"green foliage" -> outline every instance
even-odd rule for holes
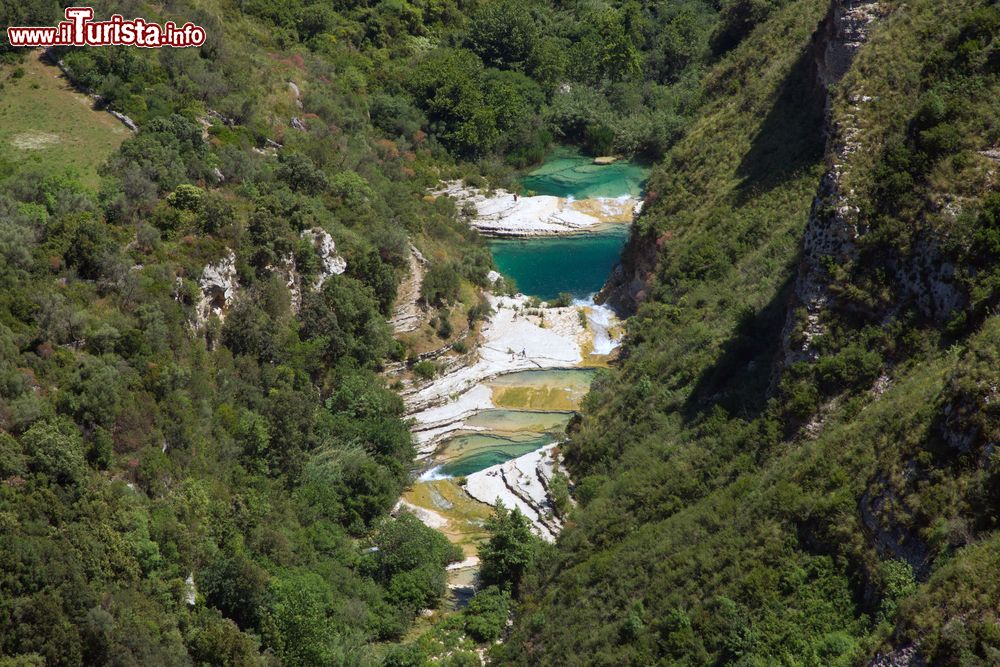
[[[410,556],[392,577],[381,576],[361,547],[392,532],[382,525],[406,483],[414,453],[401,399],[373,372],[396,347],[386,324],[412,243],[445,262],[468,258],[459,276],[484,283],[489,252],[446,203],[421,199],[437,175],[455,168],[454,158],[427,136],[428,118],[393,76],[398,59],[370,42],[349,46],[359,35],[399,46],[398,36],[458,24],[463,16],[452,2],[433,7],[280,6],[261,1],[239,8],[210,4],[179,12],[205,28],[209,39],[200,50],[63,49],[57,54],[81,82],[140,125],[107,160],[98,187],[67,172],[6,161],[0,167],[0,561],[0,653],[15,664],[357,664],[374,660],[370,645],[402,637],[419,607],[438,605],[454,550],[439,533],[408,521],[387,550]],[[508,73],[480,73],[480,102],[510,94],[514,102],[500,120],[510,138],[523,121],[531,125],[543,97],[534,82]],[[329,277],[315,290],[321,259],[302,231],[327,229],[348,264],[347,275]],[[203,271],[231,251],[236,255],[236,279],[226,295],[201,294]],[[14,11],[19,23],[44,25],[59,19],[61,8],[30,3]],[[302,111],[285,95],[289,79],[301,86]],[[202,322],[204,299],[221,314]],[[302,118],[306,130],[284,127],[292,114]],[[446,284],[440,298],[468,298]],[[60,88],[61,103],[79,106]]]
[[[468,47],[489,67],[524,70],[538,47],[539,37],[537,24],[529,12],[529,6],[518,0],[505,0],[501,2],[489,3],[481,7],[472,18],[466,39]]]
[[[889,619],[894,615],[900,600],[915,593],[917,589],[917,585],[912,567],[906,561],[898,560],[890,560],[882,563],[880,567],[880,576],[882,580],[882,600],[880,613]]]
[[[329,589],[321,577],[313,573],[290,573],[274,579],[267,590],[267,601],[263,608],[261,625],[264,644],[273,650],[281,659],[283,664],[298,666],[329,664],[342,661],[344,657],[340,639],[334,631],[334,627],[328,620],[333,611],[333,603]]]
[[[513,635],[493,656],[504,664],[864,664],[880,642],[918,641],[928,663],[996,663],[996,471],[989,455],[997,430],[993,382],[999,212],[988,154],[996,145],[996,3],[912,1],[884,22],[830,104],[835,122],[856,122],[859,147],[845,164],[843,189],[858,207],[858,260],[827,266],[834,296],[813,346],[819,361],[774,372],[801,239],[822,169],[822,99],[813,99],[812,34],[830,6],[818,0],[688,0],[666,3],[279,3],[255,0],[237,8],[210,2],[189,16],[210,34],[202,49],[67,49],[59,54],[77,78],[142,127],[107,163],[98,195],[61,174],[39,176],[15,161],[0,165],[0,651],[25,664],[365,664],[384,652],[365,645],[401,638],[418,608],[438,606],[454,547],[410,516],[385,519],[406,482],[414,450],[401,401],[373,372],[395,345],[385,325],[413,242],[432,259],[421,293],[424,302],[480,320],[489,304],[468,302],[468,283],[484,286],[490,255],[445,199],[424,201],[427,188],[474,168],[452,157],[480,159],[475,169],[504,173],[499,158],[522,167],[540,159],[553,136],[597,151],[667,157],[651,179],[633,243],[659,255],[620,366],[599,374],[565,449],[580,506],[555,548],[546,551],[521,514],[499,507],[482,552],[484,588],[467,607],[406,647],[385,649],[387,664],[478,664],[472,643],[502,636],[513,590],[520,598]],[[955,283],[968,300],[959,313],[919,314],[894,267],[916,267],[928,240],[942,249],[929,262],[954,269]],[[240,287],[224,308],[225,322],[193,331],[201,271],[229,249],[236,253]],[[331,232],[349,269],[313,291],[319,256],[299,234],[315,226]],[[11,22],[44,25],[58,18],[57,5],[20,3]],[[295,315],[284,269],[296,270],[303,307]],[[566,479],[555,477],[552,489],[559,512],[569,503]],[[199,593],[189,608],[185,580],[192,572]],[[302,89],[300,112],[287,87],[290,78]],[[446,338],[452,320],[441,311],[436,322]]]
[[[571,502],[569,490],[569,484],[567,476],[560,471],[554,474],[549,482],[549,494],[559,515],[564,516],[568,513],[571,507]]]
[[[352,358],[364,365],[373,365],[390,350],[390,334],[371,288],[352,278],[344,276],[331,276],[324,284],[320,291],[310,293],[304,297],[300,316],[302,323],[301,335],[320,342],[326,361],[332,365],[344,358]]]
[[[26,431],[21,438],[21,446],[27,454],[28,467],[33,473],[46,475],[52,482],[61,485],[70,486],[81,481],[87,469],[84,454],[84,448],[80,436],[71,423],[64,421],[49,422],[39,421]]]
[[[359,257],[353,258],[348,264],[348,274],[370,287],[372,291],[377,297],[380,311],[384,316],[390,316],[397,292],[398,277],[392,266],[383,261],[378,252],[370,251]]]
[[[435,306],[447,305],[457,299],[460,287],[460,274],[457,266],[449,263],[432,265],[425,274],[420,289],[421,299],[425,304]]]
[[[787,0],[727,0],[722,7],[719,23],[711,37],[711,47],[716,54],[722,54],[734,48],[773,12],[787,2]]]
[[[413,365],[413,371],[418,377],[424,380],[429,380],[437,375],[437,366],[431,360],[422,360]]]
[[[483,94],[481,81],[483,72],[482,63],[471,54],[442,50],[432,54],[417,67],[408,83],[409,89],[426,114],[432,128],[440,128],[439,137],[446,146],[462,154],[473,154],[492,150],[500,138],[496,123],[496,110],[487,106]]]
[[[572,47],[570,54],[570,70],[578,80],[596,85],[606,80],[614,82],[635,77],[640,73],[641,56],[637,43],[637,19],[638,5],[628,4],[620,10],[609,7],[594,10],[584,17],[582,23],[582,33]]]
[[[477,642],[491,642],[499,638],[505,627],[510,614],[511,602],[510,592],[496,586],[488,586],[476,592],[462,613],[466,630]]]
[[[517,591],[526,572],[533,563],[539,548],[540,539],[533,534],[530,523],[516,506],[513,510],[507,510],[503,503],[497,503],[493,515],[486,521],[486,528],[490,538],[478,549],[481,561],[480,579],[487,586],[495,585]]]
[[[642,272],[655,262],[639,312],[630,321],[622,366],[598,376],[564,447],[579,505],[560,537],[554,561],[539,558],[522,579],[515,628],[493,658],[505,664],[867,664],[880,648],[914,646],[926,664],[990,664],[997,659],[994,587],[996,468],[987,452],[998,428],[992,396],[996,332],[993,239],[994,148],[997,86],[994,41],[982,27],[994,25],[995,3],[909,3],[872,25],[870,41],[830,97],[830,114],[850,146],[837,160],[837,201],[813,203],[832,182],[822,180],[822,117],[808,109],[815,86],[811,60],[829,2],[723,2],[720,24],[688,24],[713,31],[712,46],[722,57],[709,65],[700,106],[647,184],[647,200],[626,258]],[[821,264],[820,292],[829,299],[811,318],[787,310],[802,264],[816,261],[800,243],[809,215],[821,233],[849,231],[859,256],[844,252]],[[555,100],[581,135],[600,119]]]

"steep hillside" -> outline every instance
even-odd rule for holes
[[[516,664],[892,664],[994,664],[998,655],[995,578],[994,381],[995,227],[997,219],[997,4],[990,2],[803,1],[786,3],[707,74],[709,99],[651,180],[644,209],[620,270],[604,292],[613,303],[639,310],[628,326],[627,360],[595,385],[569,451],[581,507],[559,542],[559,556],[537,567],[511,639],[497,657]]]

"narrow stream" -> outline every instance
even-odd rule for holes
[[[498,465],[523,457],[548,447],[541,455],[552,458],[568,424],[589,389],[595,367],[605,364],[615,345],[611,331],[611,312],[593,305],[593,295],[601,288],[619,256],[628,233],[628,224],[613,224],[601,230],[573,236],[490,241],[495,262],[502,273],[514,280],[520,292],[547,301],[568,293],[585,321],[590,340],[581,362],[572,368],[510,372],[479,384],[488,389],[492,407],[474,412],[462,421],[461,427],[440,440],[411,488],[403,495],[403,502],[418,511],[424,521],[445,533],[453,541],[462,546],[468,561],[452,570],[449,577],[456,604],[463,603],[475,581],[477,544],[484,538],[484,520],[493,512],[490,506],[472,497],[465,487],[468,476],[485,471],[491,475]],[[639,197],[647,170],[627,161],[605,166],[592,165],[592,159],[562,150],[522,180],[526,192],[564,197],[594,198],[595,206],[601,205],[602,198]],[[528,485],[539,483],[527,477],[542,477],[533,473],[523,478]],[[552,530],[542,536],[552,540]]]

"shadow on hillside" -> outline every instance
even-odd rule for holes
[[[812,56],[812,46],[808,45],[804,50],[780,87],[775,100],[737,170],[737,174],[742,180],[738,190],[738,203],[742,203],[757,194],[775,187],[792,175],[815,164],[822,159],[825,146],[824,120],[825,92],[816,82],[816,71]]]
[[[791,271],[774,298],[760,310],[748,309],[742,314],[730,339],[724,343],[718,361],[705,369],[699,378],[684,407],[684,417],[690,420],[712,405],[720,405],[732,415],[751,420],[759,415],[766,406],[773,370],[773,364],[779,353],[787,308],[797,272]]]

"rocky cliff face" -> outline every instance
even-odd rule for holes
[[[854,241],[860,233],[855,218],[858,211],[841,191],[840,182],[849,157],[857,148],[855,129],[847,125],[835,126],[828,121],[826,129],[830,167],[819,188],[803,244],[803,260],[796,288],[796,303],[792,310],[805,306],[807,315],[798,337],[800,350],[793,350],[790,341],[795,322],[791,322],[784,335],[788,362],[809,356],[809,340],[821,332],[818,315],[828,306],[830,296],[827,289],[828,277],[824,268],[825,257],[840,261],[854,257]],[[830,9],[813,37],[811,66],[816,82],[815,99],[829,111],[831,87],[842,79],[849,69],[857,52],[866,42],[871,26],[883,11],[879,2],[871,0],[831,0]],[[624,314],[632,314],[644,298],[655,267],[660,240],[653,236],[633,237],[624,251],[622,259],[598,297],[598,302],[605,302]],[[854,103],[862,104],[871,100],[859,94]]]
[[[201,297],[196,307],[196,327],[202,327],[213,314],[220,319],[224,319],[226,312],[232,303],[239,288],[239,284],[236,267],[236,257],[233,251],[229,250],[226,256],[217,262],[206,265],[199,281]]]
[[[202,328],[213,315],[222,321],[233,304],[241,288],[236,267],[236,254],[228,248],[226,256],[216,262],[206,265],[199,280],[200,296],[195,308],[195,319],[193,324],[196,329]],[[308,289],[318,290],[330,276],[343,274],[348,266],[346,260],[338,254],[334,240],[328,232],[318,227],[302,231],[301,238],[312,242],[320,261],[320,268]],[[289,289],[292,311],[297,313],[302,301],[302,286],[294,255],[290,253],[279,259],[278,264],[266,267],[268,271],[281,277]]]
[[[834,299],[829,288],[830,278],[827,268],[829,262],[841,264],[857,257],[857,240],[864,231],[860,225],[858,208],[841,186],[844,175],[849,168],[851,155],[858,150],[857,128],[850,123],[835,124],[827,120],[829,168],[821,180],[804,235],[799,271],[783,334],[784,365],[817,358],[811,342],[824,333],[823,315],[831,306]],[[827,16],[817,33],[813,48],[816,83],[827,99],[826,106],[829,115],[831,87],[840,81],[847,72],[855,56],[866,40],[873,22],[881,15],[880,2],[856,0],[834,0]],[[859,112],[861,105],[872,100],[859,92],[852,98],[853,112]],[[856,117],[848,114],[848,122]]]
[[[843,188],[844,178],[851,168],[853,156],[864,149],[859,140],[858,119],[873,100],[861,89],[850,91],[849,108],[834,121],[827,122],[829,168],[821,181],[804,235],[798,275],[783,334],[783,367],[799,361],[815,361],[818,355],[812,342],[825,333],[827,316],[838,306],[831,286],[830,266],[846,264],[858,258],[858,240],[868,231],[853,193]],[[813,49],[817,84],[826,94],[828,119],[830,112],[830,89],[846,75],[858,51],[865,43],[874,23],[886,11],[880,2],[867,0],[834,0],[829,13],[817,34]],[[923,237],[907,259],[890,264],[901,298],[897,302],[912,301],[925,316],[940,321],[963,303],[964,296],[954,283],[955,268],[943,260],[937,240]]]
[[[609,305],[621,318],[634,314],[638,306],[645,298],[650,281],[655,270],[662,241],[654,236],[637,236],[634,228],[622,254],[621,261],[616,265],[604,286],[595,299],[596,303]]]

